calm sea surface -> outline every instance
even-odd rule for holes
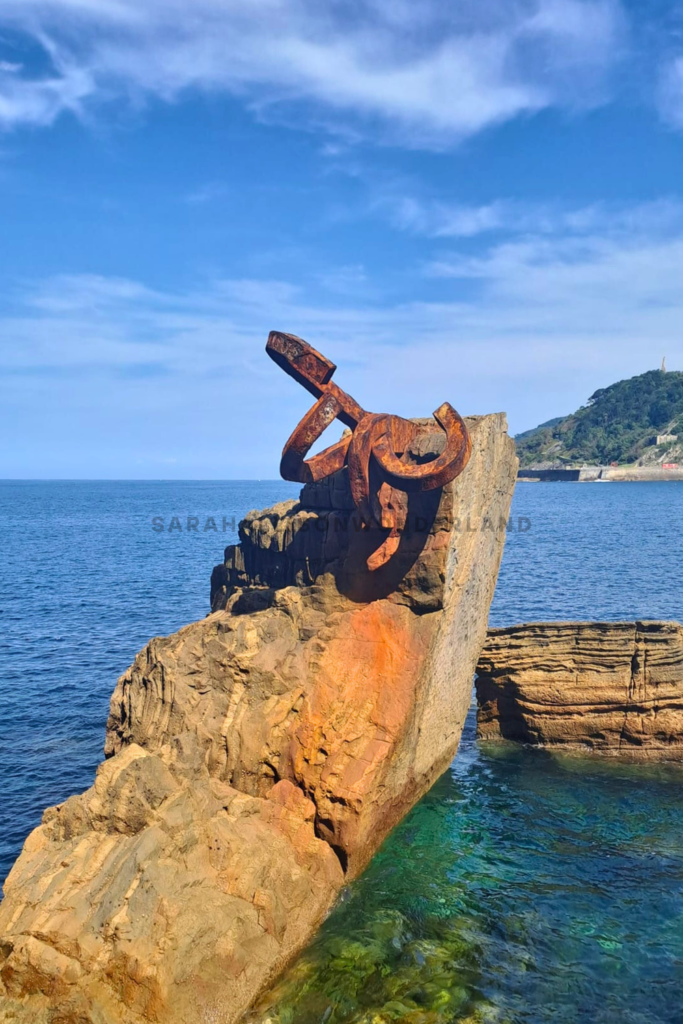
[[[672,767],[636,768],[518,749],[482,749],[474,742],[472,718],[453,766],[386,842],[364,876],[353,885],[311,946],[279,987],[265,1015],[278,1024],[355,1024],[476,1022],[574,1024],[583,1020],[605,1024],[681,1024],[683,1016],[683,771]],[[0,876],[4,876],[45,807],[89,786],[100,758],[109,697],[116,679],[147,640],[207,614],[210,570],[235,537],[232,518],[297,494],[293,484],[251,481],[166,483],[0,482],[0,771],[4,782],[0,814]],[[492,625],[547,619],[683,618],[683,483],[518,485],[510,533],[491,615]],[[187,532],[187,516],[197,517],[197,531]],[[163,520],[163,532],[153,530],[154,516]]]

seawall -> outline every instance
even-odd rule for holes
[[[538,469],[531,467],[522,468],[518,472],[518,480],[525,482],[624,482],[683,481],[683,466],[677,464],[674,468],[666,469],[660,466],[626,466],[614,467],[593,466],[553,469]]]

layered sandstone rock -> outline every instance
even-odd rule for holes
[[[385,539],[382,530],[357,523],[344,471],[323,485],[304,488],[301,500],[249,515],[241,525],[241,546],[228,549],[212,580],[212,614],[167,638],[152,640],[116,685],[107,728],[105,760],[90,791],[46,812],[7,880],[0,918],[0,1019],[33,1024],[216,1024],[234,1021],[310,936],[344,883],[361,869],[392,827],[448,765],[457,748],[497,574],[517,462],[501,415],[469,420],[474,452],[465,473],[442,491],[412,496],[406,528],[395,556],[371,574],[366,559]]]
[[[683,627],[676,622],[622,622],[616,623],[565,622],[528,624],[490,631],[477,667],[478,735],[485,740],[507,739],[548,746],[579,747],[609,754],[631,755],[646,758],[683,759]]]

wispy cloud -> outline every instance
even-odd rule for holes
[[[512,211],[508,204],[498,202],[477,206],[469,206],[461,204],[451,204],[439,201],[423,202],[409,196],[405,196],[395,200],[384,200],[379,204],[388,213],[390,222],[401,230],[434,238],[447,237],[470,237],[509,226],[512,215]]]
[[[192,205],[204,205],[226,197],[230,191],[229,187],[226,183],[220,182],[207,182],[185,196],[185,201]]]
[[[579,235],[602,230],[625,233],[673,231],[683,226],[683,204],[679,200],[666,198],[634,205],[597,202],[587,206],[571,208],[556,202],[552,204],[498,200],[483,205],[470,205],[442,200],[424,200],[407,195],[389,196],[371,202],[371,210],[381,213],[394,228],[431,239],[471,238],[496,232],[503,234],[548,234]]]
[[[173,439],[178,474],[274,475],[282,442],[310,401],[266,359],[263,349],[268,329],[279,328],[304,336],[339,364],[338,379],[366,408],[424,415],[447,398],[466,414],[507,409],[515,432],[579,405],[598,387],[658,365],[665,353],[671,368],[683,368],[681,265],[683,261],[683,216],[664,218],[664,204],[584,216],[584,228],[571,233],[522,234],[485,246],[477,256],[443,252],[429,267],[430,283],[418,274],[406,279],[405,295],[393,303],[376,297],[362,267],[317,268],[307,280],[228,279],[212,281],[186,292],[162,292],[137,281],[81,275],[56,278],[26,288],[0,316],[0,431],[10,424],[48,460],[64,449],[88,458],[82,443],[67,445],[62,435],[77,409],[77,423],[88,422],[89,439],[103,449],[114,449],[122,472],[137,450],[152,450],[154,438]],[[343,294],[349,281],[355,294]],[[247,431],[250,445],[240,443]]]
[[[670,61],[663,69],[660,76],[658,97],[659,101],[659,109],[663,119],[673,127],[683,130],[683,56]]]
[[[49,125],[61,114],[68,111],[78,115],[82,114],[84,101],[93,95],[94,83],[88,71],[83,68],[73,67],[60,73],[56,70],[51,76],[39,79],[18,75],[14,70],[0,69],[0,127],[9,127],[19,124],[43,126]]]
[[[443,146],[490,125],[554,106],[575,108],[602,101],[610,72],[622,51],[623,16],[617,0],[483,0],[479,4],[447,5],[430,0],[413,4],[368,0],[349,5],[307,0],[196,0],[191,4],[176,0],[4,0],[0,25],[44,49],[50,71],[34,72],[0,65],[0,123],[10,127],[24,123],[49,124],[65,109],[81,115],[104,100],[125,99],[138,102],[151,95],[173,102],[189,89],[236,94],[267,116],[311,118],[337,132],[350,127],[410,145]]]
[[[376,291],[369,279],[365,269],[361,264],[337,267],[318,274],[318,281],[325,290],[334,294],[351,296],[357,299],[361,296],[366,299],[371,298]]]

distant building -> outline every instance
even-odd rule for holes
[[[656,445],[667,444],[672,443],[678,440],[678,435],[672,434],[664,434],[662,435],[658,435],[656,439]]]
[[[661,371],[662,373],[666,373],[666,357],[663,357],[661,367]]]

